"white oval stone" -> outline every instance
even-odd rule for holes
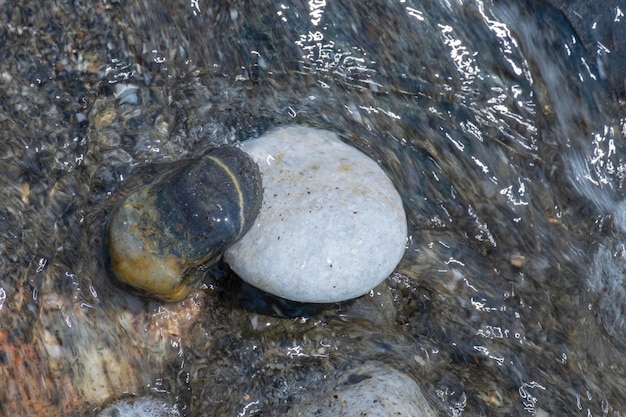
[[[260,213],[249,232],[225,252],[224,259],[243,280],[267,292],[293,301],[323,303],[342,301],[363,295],[379,284],[395,269],[405,250],[407,230],[406,218],[401,198],[390,180],[377,163],[355,148],[343,143],[334,132],[298,126],[292,126],[273,130],[258,138],[244,142],[242,147],[260,166],[264,190],[263,201]]]

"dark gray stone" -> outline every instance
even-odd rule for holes
[[[626,92],[626,0],[604,0],[600,1],[586,0],[581,1],[559,0],[546,0],[550,4],[563,12],[575,30],[590,56],[594,59],[601,77],[609,81],[616,94],[624,96]]]

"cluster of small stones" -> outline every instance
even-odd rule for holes
[[[120,281],[164,301],[179,301],[198,288],[201,282],[184,276],[207,260],[214,262],[226,245],[224,259],[243,280],[264,291],[289,300],[307,303],[333,303],[360,297],[375,288],[394,271],[406,250],[407,222],[402,200],[390,179],[376,162],[355,148],[342,142],[335,132],[298,126],[275,128],[258,138],[243,142],[240,149],[225,150],[165,176],[128,195],[111,217],[107,235],[112,271]],[[387,416],[391,415],[434,416],[415,381],[405,374],[386,365],[370,364],[348,372],[330,392],[320,391],[320,398],[313,403],[294,404],[288,416],[349,416],[356,415]],[[119,402],[101,411],[99,416],[179,415],[176,407],[158,398],[147,397]],[[258,165],[262,190],[244,160]],[[227,193],[219,187],[232,189],[234,193]],[[166,265],[156,259],[171,259]]]

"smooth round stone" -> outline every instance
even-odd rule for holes
[[[303,417],[307,416],[326,417],[350,417],[357,416],[380,417],[398,416],[415,417],[433,417],[437,415],[424,396],[419,386],[409,375],[385,365],[375,364],[366,364],[345,375],[334,388],[314,401],[294,405],[285,417]]]
[[[276,129],[258,138],[244,142],[242,146],[260,166],[264,190],[261,210],[251,230],[225,252],[224,259],[243,280],[269,293],[294,301],[320,303],[336,302],[358,297],[366,293],[383,281],[396,267],[403,255],[406,243],[407,225],[402,200],[389,178],[377,163],[355,148],[343,143],[334,132],[304,127],[293,126]]]
[[[176,168],[151,183],[129,194],[113,211],[108,223],[107,236],[107,246],[111,270],[118,281],[147,295],[166,301],[180,301],[199,287],[205,274],[203,270],[220,259],[225,248],[242,236],[253,223],[261,206],[262,188],[260,172],[256,163],[245,153],[235,147],[223,146],[212,150],[203,157]]]

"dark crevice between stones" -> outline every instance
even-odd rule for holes
[[[340,303],[305,303],[288,300],[268,293],[257,288],[245,282],[230,269],[229,265],[224,262],[219,262],[211,267],[208,272],[214,282],[216,291],[219,297],[222,302],[231,303],[240,308],[256,313],[279,318],[311,317],[319,314],[328,309],[334,309],[351,302],[351,300]]]

